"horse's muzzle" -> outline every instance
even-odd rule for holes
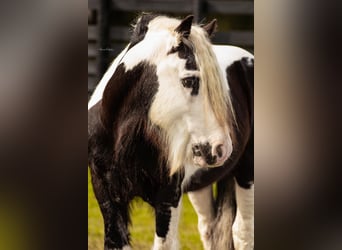
[[[228,158],[231,153],[231,151],[228,146],[226,146],[222,143],[215,143],[211,144],[208,142],[204,143],[193,144],[192,148],[194,163],[202,167],[211,166],[209,167],[214,167],[223,165],[224,163]]]

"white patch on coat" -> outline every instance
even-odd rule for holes
[[[241,48],[235,46],[219,45],[213,45],[213,49],[216,55],[221,71],[224,75],[224,79],[227,79],[226,75],[226,71],[227,67],[233,63],[235,61],[240,60],[244,57],[250,58],[254,58],[253,54]],[[229,83],[228,86],[229,88]]]
[[[198,218],[198,228],[204,248],[207,250],[211,249],[210,233],[211,225],[214,218],[213,202],[213,198],[212,187],[211,185],[203,188],[199,190],[193,192],[189,192],[188,195],[192,205],[197,214]]]
[[[235,220],[233,226],[233,236],[234,246],[236,250],[254,250],[254,183],[249,189],[245,189],[239,186],[235,180],[236,203],[237,205],[237,210]]]
[[[198,166],[197,166],[191,162],[188,161],[188,163],[185,163],[184,168],[184,177],[182,183],[182,189],[183,191],[185,186],[186,187],[189,183],[190,180],[194,173],[198,170]]]

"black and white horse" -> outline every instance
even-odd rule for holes
[[[187,191],[198,216],[198,226],[202,241],[205,249],[253,249],[254,242],[253,125],[253,80],[254,62],[253,55],[243,49],[231,46],[217,46],[210,43],[209,37],[216,28],[216,19],[206,25],[192,24],[193,16],[189,16],[182,20],[156,15],[147,14],[141,16],[136,23],[130,43],[114,61],[98,85],[88,105],[88,143],[89,165],[95,194],[103,216],[105,228],[104,249],[130,249],[130,235],[128,229],[130,219],[129,204],[135,196],[140,196],[154,208],[156,228],[153,249],[179,249],[177,230],[182,194]],[[217,182],[217,193],[214,198],[212,187],[213,182]]]

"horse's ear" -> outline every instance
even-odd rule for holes
[[[137,20],[135,24],[134,26],[133,24],[134,29],[133,32],[133,36],[136,35],[134,36],[144,35],[147,31],[149,22],[154,19],[157,15],[146,13],[142,13],[142,14]]]
[[[135,25],[133,25],[134,29],[131,36],[130,42],[130,46],[129,48],[133,47],[134,45],[143,40],[148,30],[148,26],[150,21],[154,19],[157,16],[152,14],[143,13],[137,20]]]
[[[190,34],[191,30],[191,27],[194,16],[193,15],[189,15],[183,19],[180,24],[175,30],[176,32],[180,33],[183,37],[188,38]]]
[[[203,28],[207,33],[210,38],[215,31],[216,33],[217,27],[217,20],[215,19],[214,18],[211,22],[203,26]]]

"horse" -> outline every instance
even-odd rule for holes
[[[134,24],[130,42],[112,63],[96,88],[88,104],[88,160],[94,192],[104,220],[104,249],[131,249],[129,229],[130,218],[129,209],[130,203],[134,197],[138,196],[151,205],[155,212],[155,222],[156,226],[153,249],[179,249],[177,230],[183,193],[188,193],[191,202],[198,216],[198,227],[204,249],[254,249],[254,206],[253,133],[254,123],[253,112],[254,58],[252,54],[241,48],[227,45],[212,45],[210,38],[218,26],[216,19],[204,25],[193,23],[193,15],[180,19],[154,14],[142,14]],[[213,192],[213,183],[216,183],[216,193]]]

